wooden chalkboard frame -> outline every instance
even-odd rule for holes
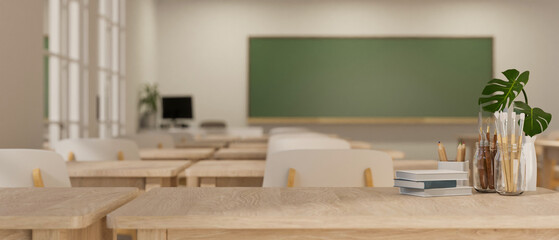
[[[495,58],[495,41],[494,36],[488,35],[455,35],[451,36],[441,35],[428,36],[430,35],[420,36],[392,35],[373,36],[361,35],[352,36],[348,35],[344,36],[328,35],[298,36],[284,35],[252,35],[247,38],[247,78],[246,111],[248,124],[454,124],[458,125],[463,124],[473,124],[477,123],[477,117],[250,117],[250,40],[254,38],[274,38],[272,39],[285,38],[314,39],[326,38],[335,39],[373,39],[394,38],[417,39],[474,39],[478,38],[491,40],[492,60],[492,73],[495,74],[494,70]]]

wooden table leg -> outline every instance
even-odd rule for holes
[[[199,181],[198,177],[187,177],[187,187],[199,187]]]
[[[139,229],[137,235],[138,239],[136,240],[167,240],[167,230],[163,229],[164,230],[159,229],[155,230],[149,230]]]
[[[200,187],[216,187],[216,183],[217,181],[216,177],[202,177],[200,181]]]

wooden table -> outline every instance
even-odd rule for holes
[[[265,170],[265,161],[257,160],[204,160],[196,163],[186,169],[185,174],[188,179],[187,186],[192,187],[253,187],[262,186],[262,183]],[[394,167],[394,171],[401,170],[413,170],[438,169],[438,164],[436,160],[393,160]]]
[[[438,161],[436,160],[393,160],[393,163],[394,171],[401,170],[425,170],[438,169]]]
[[[186,169],[185,174],[187,178],[187,187],[238,187],[261,187],[262,185],[265,167],[265,161],[259,160],[204,160],[193,164],[190,168]]]
[[[170,149],[140,149],[140,157],[144,160],[196,160],[207,159],[211,157],[215,151],[213,148],[194,148],[178,149],[174,149],[168,148]]]
[[[383,149],[373,149],[371,150],[381,151],[386,153],[394,160],[400,159],[404,159],[405,157],[405,153],[401,151],[397,150]]]
[[[247,149],[245,148],[252,149],[267,149],[268,147],[268,143],[264,142],[232,142],[234,143],[230,143],[228,147],[231,148],[240,148]]]
[[[543,239],[556,238],[559,234],[559,193],[544,188],[518,197],[501,196],[497,194],[476,194],[472,196],[425,198],[397,194],[397,188],[158,188],[141,196],[108,215],[108,226],[113,228],[138,229],[138,240],[149,239],[181,240],[186,239],[450,239]]]
[[[134,188],[0,188],[0,239],[29,239],[52,240],[75,239],[113,239],[113,234],[111,230],[106,228],[106,215],[137,196],[138,190]]]
[[[553,140],[537,140],[535,143],[536,148],[543,148],[541,155],[538,159],[539,164],[538,178],[539,186],[547,188],[556,188],[559,184],[557,181],[555,176],[559,169],[556,164],[559,160],[559,141]]]
[[[180,143],[175,145],[176,148],[214,148],[212,149],[222,148],[226,146],[227,146],[227,142],[221,141],[190,141],[192,142],[188,142]]]
[[[234,142],[229,144],[229,148],[262,148],[266,149],[268,147],[268,143],[262,142]],[[372,145],[370,143],[359,141],[349,141],[350,144],[352,149],[372,149]]]
[[[135,187],[147,191],[155,187],[172,187],[177,186],[177,176],[193,163],[190,161],[112,161],[78,162],[66,162],[71,182],[73,187]]]
[[[214,154],[213,158],[216,159],[241,160],[265,160],[266,158],[267,148],[223,148],[225,149],[220,149]]]

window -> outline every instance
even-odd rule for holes
[[[99,63],[98,85],[99,107],[99,137],[117,136],[124,133],[125,115],[125,66],[124,62],[125,56],[125,0],[99,0],[99,16],[98,20],[99,28]]]
[[[48,15],[46,63],[46,81],[48,92],[48,103],[46,111],[48,115],[48,137],[51,144],[61,139],[72,138],[89,137],[91,125],[98,124],[99,136],[104,137],[117,136],[124,133],[125,73],[124,65],[125,53],[124,49],[125,33],[124,19],[125,15],[125,0],[101,0],[97,1],[83,0],[47,0]],[[90,109],[90,87],[97,87],[98,106],[94,109]],[[90,23],[93,19],[98,22],[98,36],[90,36]],[[98,48],[98,61],[91,62],[90,49]],[[89,123],[91,113],[98,116],[97,122]],[[96,71],[95,79],[90,79],[91,71]],[[95,8],[98,12],[90,12]],[[90,4],[97,4],[96,8]]]

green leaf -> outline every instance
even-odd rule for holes
[[[519,101],[514,101],[515,106],[514,111],[517,113],[523,113],[526,115],[523,130],[525,134],[531,137],[541,133],[546,130],[552,118],[551,114],[546,112],[539,108],[532,108],[527,104],[523,102]]]
[[[514,69],[510,69],[502,73],[507,79],[507,81],[499,79],[493,79],[489,81],[485,87],[482,92],[482,97],[479,98],[478,103],[482,106],[483,110],[490,112],[495,112],[503,109],[510,106],[526,84],[527,84],[529,77],[529,71],[526,71],[520,74],[518,70]]]

